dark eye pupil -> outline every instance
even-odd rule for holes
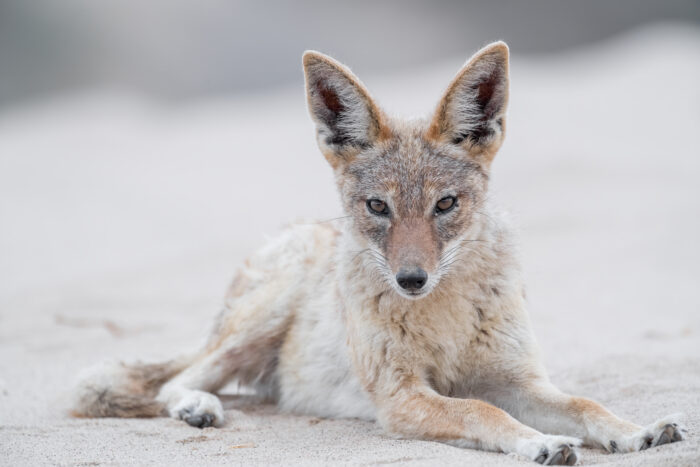
[[[448,197],[441,199],[437,204],[437,211],[440,212],[445,211],[449,209],[454,205],[455,199],[452,197]]]

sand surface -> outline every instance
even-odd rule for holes
[[[174,420],[72,419],[66,415],[67,395],[77,371],[103,359],[163,359],[201,344],[237,264],[284,224],[299,219],[327,219],[341,215],[329,169],[316,148],[301,88],[239,98],[220,99],[176,108],[110,89],[63,97],[0,112],[0,464],[11,465],[445,465],[531,465],[519,457],[461,449],[430,442],[390,439],[373,423],[292,416],[238,397],[226,396],[227,422],[225,428],[199,430]],[[700,175],[700,30],[658,26],[560,56],[524,60],[513,57],[511,101],[507,140],[493,167],[492,196],[512,212],[520,229],[531,317],[553,381],[564,390],[598,400],[622,416],[644,425],[673,412],[686,413],[689,440],[635,454],[613,455],[585,448],[582,465],[700,465]],[[386,108],[410,116],[428,112],[463,60],[463,56],[437,66],[379,76],[356,70]]]

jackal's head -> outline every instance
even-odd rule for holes
[[[498,42],[485,47],[470,59],[451,82],[431,119],[411,122],[390,120],[374,102],[361,82],[345,66],[318,52],[305,52],[303,59],[309,109],[316,126],[318,143],[323,154],[333,168],[345,210],[352,220],[352,231],[361,248],[358,253],[376,266],[384,279],[404,298],[420,298],[430,293],[447,272],[463,245],[474,235],[480,208],[486,195],[489,166],[503,139],[508,91],[508,49],[505,43]]]

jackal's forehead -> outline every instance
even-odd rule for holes
[[[435,204],[436,199],[447,196],[478,198],[484,189],[486,175],[480,165],[457,154],[452,153],[449,149],[436,146],[427,141],[408,141],[396,140],[382,147],[375,147],[359,155],[348,168],[348,174],[353,186],[351,196],[359,200],[374,197],[390,200],[399,214],[423,210],[426,206]]]

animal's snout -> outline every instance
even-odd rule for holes
[[[401,268],[396,276],[396,280],[400,287],[408,291],[414,292],[420,290],[427,283],[428,275],[422,268],[405,269]]]

